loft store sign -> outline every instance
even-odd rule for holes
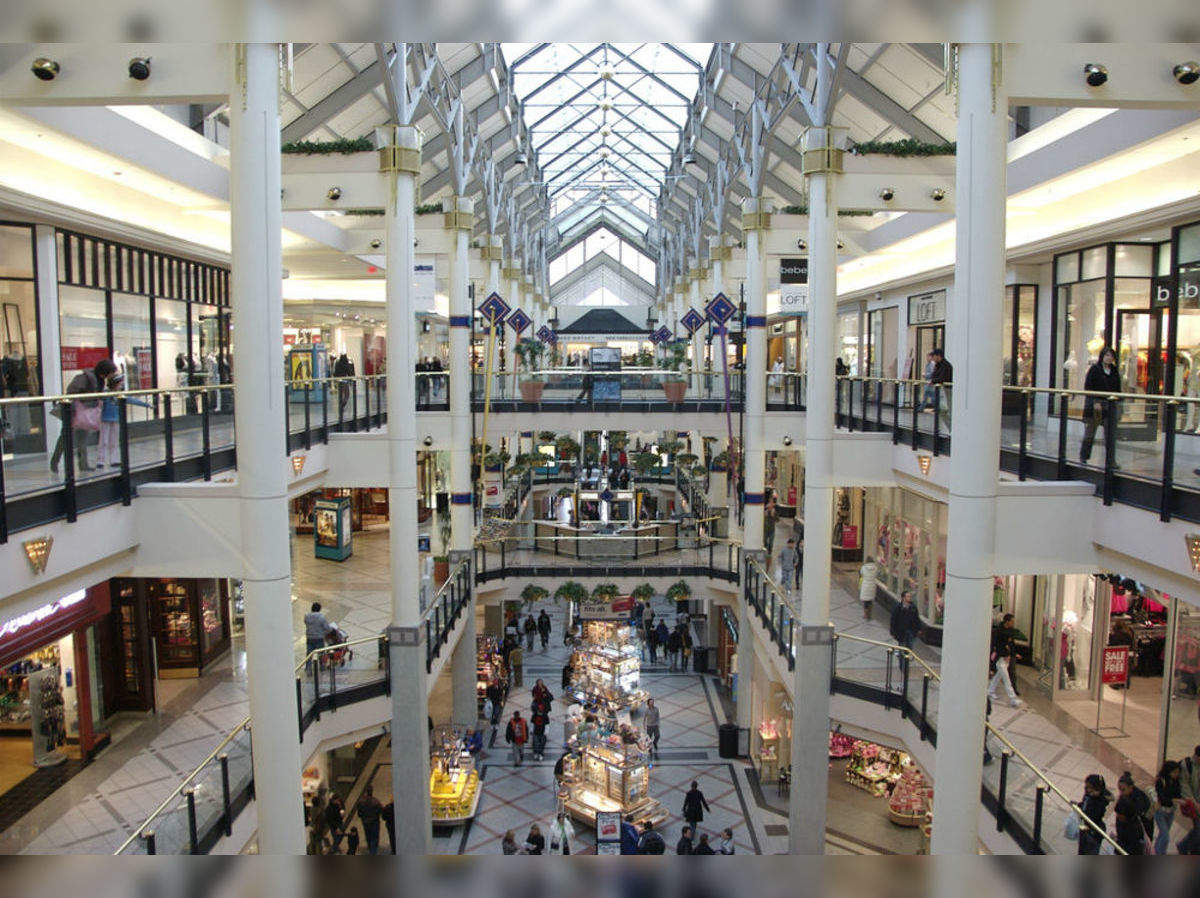
[[[61,599],[18,616],[0,625],[0,639],[4,639],[32,626],[43,622],[84,601],[87,596],[86,590],[79,590]]]
[[[909,297],[908,320],[909,325],[921,325],[945,321],[946,295],[945,289],[938,291]]]

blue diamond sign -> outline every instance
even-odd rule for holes
[[[694,309],[689,308],[682,318],[680,322],[687,330],[689,334],[694,334],[704,323],[704,317]]]
[[[615,495],[610,489],[606,488],[604,491],[599,494],[599,497],[602,501],[611,503],[615,496]]]
[[[547,325],[542,325],[536,332],[536,337],[544,343],[548,343],[552,342],[552,333]]]
[[[723,293],[719,293],[706,305],[706,312],[708,317],[718,324],[723,325],[729,321],[737,311],[737,307]]]
[[[674,334],[664,325],[657,330],[654,335],[657,339],[656,342],[661,344],[669,342]]]
[[[485,320],[494,325],[502,323],[511,310],[510,306],[502,299],[498,293],[492,292],[478,308]]]
[[[659,337],[657,331],[652,331],[648,337],[649,341],[655,344],[659,344]]]
[[[511,327],[520,335],[533,323],[531,318],[528,315],[518,308],[510,314],[507,320],[507,324]]]

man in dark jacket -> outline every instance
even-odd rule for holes
[[[941,431],[948,435],[950,431],[950,417],[951,401],[949,388],[953,380],[953,368],[950,362],[945,358],[943,350],[939,348],[934,350],[931,354],[934,365],[929,378],[930,388],[939,388],[934,391],[938,401],[938,407],[936,413],[941,421]]]
[[[1092,451],[1096,430],[1102,425],[1105,429],[1105,439],[1116,434],[1109,434],[1109,416],[1111,412],[1113,426],[1117,423],[1118,411],[1115,405],[1110,409],[1109,404],[1110,400],[1090,395],[1085,400],[1083,416],[1085,428],[1080,448],[1080,461],[1084,464],[1088,463]],[[1119,393],[1121,389],[1120,373],[1117,369],[1115,352],[1106,346],[1102,351],[1097,362],[1090,366],[1085,377],[1084,388],[1088,392],[1111,393]]]
[[[912,601],[911,592],[906,590],[902,593],[901,601],[893,610],[890,627],[890,634],[902,647],[911,648],[915,637],[919,633],[921,626],[919,615]]]
[[[1011,666],[1015,656],[1015,621],[1013,613],[1006,613],[1003,618],[1001,625],[993,631],[992,644],[992,654],[995,667],[995,671],[989,683],[988,698],[996,701],[998,688],[1004,687],[1010,705],[1015,708],[1020,707],[1024,704],[1019,698],[1012,681]]]
[[[537,624],[540,641],[543,652],[547,649],[551,633],[552,624],[549,616],[545,609],[542,609],[537,620]]]
[[[685,795],[682,811],[683,818],[694,831],[698,824],[703,821],[705,812],[710,810],[705,797],[699,789],[697,781],[692,781],[689,791]]]
[[[652,821],[646,820],[642,827],[642,832],[638,842],[638,854],[651,855],[664,855],[666,850],[666,843],[662,836],[654,828]]]
[[[676,852],[677,855],[691,855],[693,852],[693,829],[689,826],[684,826],[681,833],[681,836],[677,843]]]
[[[343,353],[335,360],[332,370],[332,376],[336,378],[348,378],[354,376],[355,372],[353,362]],[[345,407],[351,394],[352,385],[348,380],[337,384],[339,408],[339,421],[343,417]]]

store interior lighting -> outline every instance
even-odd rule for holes
[[[1200,533],[1190,533],[1185,535],[1185,541],[1188,553],[1190,563],[1194,573],[1200,574]]]

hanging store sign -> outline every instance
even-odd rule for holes
[[[596,620],[628,620],[633,609],[634,602],[631,595],[611,602],[597,601],[583,601],[578,604],[578,615],[581,619]]]
[[[946,306],[946,290],[941,290],[909,297],[908,306],[908,326],[938,323],[945,320]]]
[[[780,262],[780,284],[808,284],[808,258],[782,258]]]
[[[1129,646],[1108,646],[1103,649],[1102,664],[1102,683],[1109,685],[1116,685],[1127,684],[1129,676]]]
[[[783,315],[793,316],[806,315],[809,310],[809,289],[806,283],[799,284],[782,284],[780,290],[780,303],[779,312]]]
[[[6,665],[36,649],[73,631],[96,621],[110,612],[108,581],[88,589],[75,591],[64,597],[14,617],[0,624],[0,665]]]
[[[413,273],[413,287],[412,304],[416,311],[434,312],[436,308],[436,278],[435,257],[431,255],[423,255],[414,260]]]

